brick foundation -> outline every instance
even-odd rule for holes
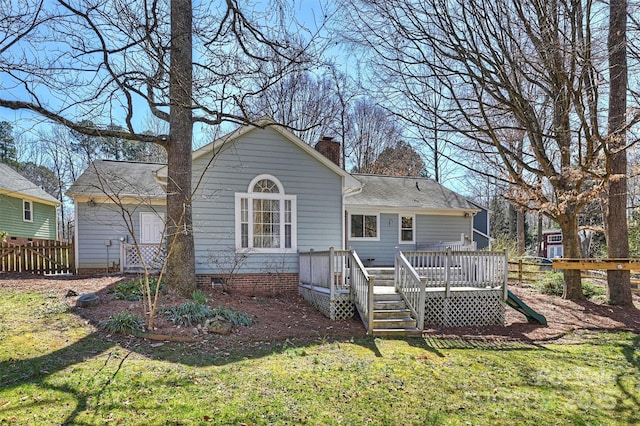
[[[118,274],[120,273],[120,269],[120,266],[110,267],[108,273],[106,267],[98,268],[79,268],[77,271],[77,275],[97,275],[109,273],[112,274]]]
[[[298,273],[257,273],[253,274],[249,273],[236,274],[226,283],[223,275],[197,275],[197,282],[199,287],[214,286],[224,286],[228,291],[253,296],[268,296],[266,297],[293,295],[298,293],[298,286],[299,278]]]

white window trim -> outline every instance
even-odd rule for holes
[[[297,197],[294,195],[286,195],[283,187],[279,180],[272,175],[262,174],[255,177],[249,185],[247,193],[235,193],[235,244],[237,252],[245,252],[248,250],[254,253],[293,253],[297,252]],[[277,248],[253,248],[253,199],[267,199],[280,201],[281,222],[280,231],[280,240],[284,246],[285,238],[284,213],[285,209],[284,206],[286,200],[291,201],[291,247],[287,248],[283,247]],[[248,216],[249,220],[248,225],[248,243],[249,247],[242,247],[241,199],[247,199]],[[260,192],[254,193],[253,188],[257,182],[263,179],[268,179],[274,182],[279,189],[279,193],[266,193]]]
[[[23,199],[22,201],[23,213],[23,221],[26,222],[32,223],[33,222],[34,214],[33,208],[34,206],[32,201]],[[25,206],[27,202],[29,205],[30,219],[26,219],[25,216],[26,211]]]
[[[247,193],[249,194],[254,193],[253,190],[255,184],[261,180],[265,179],[273,181],[276,185],[278,187],[279,193],[278,195],[284,195],[285,193],[284,189],[282,185],[278,179],[272,175],[268,174],[260,174],[252,179],[248,186]],[[261,194],[269,194],[267,193],[258,193]],[[264,198],[266,197],[261,197]]]
[[[398,214],[398,244],[415,244],[416,234],[416,214]],[[408,241],[402,241],[402,218],[407,216],[412,217],[412,239]]]
[[[349,213],[348,218],[348,236],[350,241],[380,241],[380,213],[372,213],[356,212],[352,212],[354,213]],[[352,215],[365,216],[376,216],[376,237],[353,237],[351,231]]]
[[[553,243],[557,244],[558,243],[562,243],[562,234],[550,234],[549,236],[548,234],[547,241],[549,243]]]

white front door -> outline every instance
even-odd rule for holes
[[[164,214],[151,212],[140,212],[140,243],[145,244],[157,244],[161,242],[164,226]]]

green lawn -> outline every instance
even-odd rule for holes
[[[22,293],[0,290],[0,424],[164,425],[169,424],[289,424],[460,425],[640,424],[640,336],[626,333],[608,334],[593,333],[576,337],[573,343],[536,345],[450,339],[362,340],[335,342],[282,342],[248,353],[215,353],[199,351],[197,347],[172,343],[153,348],[151,342],[123,339],[119,343],[85,324],[84,320],[65,310],[58,299],[34,293]]]

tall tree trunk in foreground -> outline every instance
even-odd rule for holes
[[[190,0],[171,0],[171,21],[170,86],[169,90],[171,102],[169,124],[169,141],[167,145],[168,159],[167,210],[168,219],[167,228],[167,244],[174,247],[167,263],[167,278],[171,287],[184,295],[190,295],[196,287],[195,276],[195,266],[191,208],[192,150],[193,122],[191,106],[192,102],[192,6]]]
[[[610,80],[608,130],[608,148],[610,152],[609,167],[611,178],[609,183],[608,206],[606,212],[608,253],[610,258],[625,258],[629,257],[628,229],[626,212],[627,202],[627,156],[625,148],[626,142],[626,114],[627,104],[626,100],[628,79],[627,72],[626,30],[627,10],[627,0],[611,0],[608,43],[609,67]],[[633,306],[630,284],[630,271],[620,270],[608,270],[607,274],[609,303],[616,305]]]
[[[580,257],[580,248],[577,221],[577,214],[564,214],[558,216],[558,220],[563,236],[563,243],[564,257],[571,258],[576,258]],[[585,298],[582,288],[581,275],[581,270],[572,270],[566,269],[564,272],[564,287],[563,298],[571,300],[580,300]]]

